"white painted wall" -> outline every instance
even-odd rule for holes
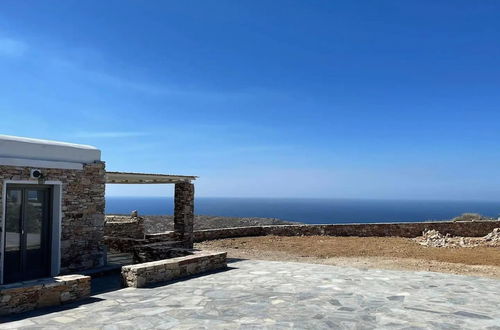
[[[49,161],[72,163],[78,163],[82,164],[95,162],[100,160],[101,154],[100,150],[92,146],[75,144],[53,141],[3,135],[0,135],[0,165],[10,159]]]

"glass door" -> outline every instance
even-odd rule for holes
[[[50,275],[50,224],[51,220],[50,213],[50,188],[46,186],[31,185],[27,186],[8,185],[7,189],[6,204],[5,235],[4,240],[5,244],[4,267],[4,283],[20,281],[44,277]]]

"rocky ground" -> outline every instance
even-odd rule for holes
[[[228,256],[232,258],[255,259],[281,261],[292,261],[354,267],[422,271],[431,271],[497,278],[500,279],[500,229],[496,229],[484,237],[453,237],[434,231],[424,232],[422,236],[414,239],[391,237],[330,237],[320,236],[298,237],[280,237],[272,236],[239,238],[210,241],[196,244],[196,248],[228,251]],[[195,230],[266,225],[275,225],[298,224],[297,222],[290,222],[269,218],[246,218],[207,216],[195,216]],[[155,233],[173,230],[173,216],[144,216],[147,233]],[[478,221],[478,219],[466,219],[462,216],[454,221]]]
[[[234,258],[315,263],[363,268],[370,268],[444,272],[448,273],[500,278],[500,247],[490,246],[482,246],[445,248],[421,245],[413,239],[393,237],[330,237],[320,236],[298,237],[264,236],[215,240],[196,244],[196,248],[214,250],[223,250],[228,252],[228,256]]]
[[[290,222],[272,218],[264,218],[248,217],[244,218],[230,217],[215,216],[195,215],[194,230],[213,229],[221,228],[254,226],[265,225],[276,225],[301,224],[297,222]],[[173,216],[156,216],[140,215],[145,218],[145,229],[147,233],[156,233],[173,230]]]
[[[422,236],[415,238],[415,241],[421,245],[425,246],[434,247],[454,248],[461,247],[474,247],[483,246],[496,247],[500,247],[500,228],[495,228],[492,232],[488,234],[483,237],[467,237],[444,235],[438,231],[434,230],[429,230],[424,232]]]

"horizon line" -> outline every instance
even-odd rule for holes
[[[278,197],[274,196],[195,196],[195,198],[209,198],[232,199],[294,199],[317,200],[354,200],[377,201],[409,201],[436,202],[496,202],[500,203],[500,201],[496,199],[480,199],[476,198],[466,199],[446,199],[442,198],[432,199],[406,198],[384,198],[362,197],[290,197],[282,196]],[[107,195],[104,197],[119,198],[172,198],[175,196],[141,195]]]

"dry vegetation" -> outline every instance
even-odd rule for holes
[[[274,218],[264,218],[250,217],[242,218],[217,216],[195,215],[194,224],[194,230],[215,229],[221,228],[244,227],[253,226],[274,225],[301,224],[297,222],[290,222],[281,220]],[[144,221],[146,233],[156,233],[173,230],[173,216],[163,215],[143,215],[145,222]]]
[[[219,249],[228,251],[229,257],[272,260],[281,260],[320,263],[336,265],[373,268],[400,269],[434,271],[500,278],[500,248],[487,246],[444,248],[423,246],[411,239],[392,237],[330,237],[320,236],[298,237],[263,236],[257,237],[226,239],[206,242],[198,244],[197,247],[205,249]]]

